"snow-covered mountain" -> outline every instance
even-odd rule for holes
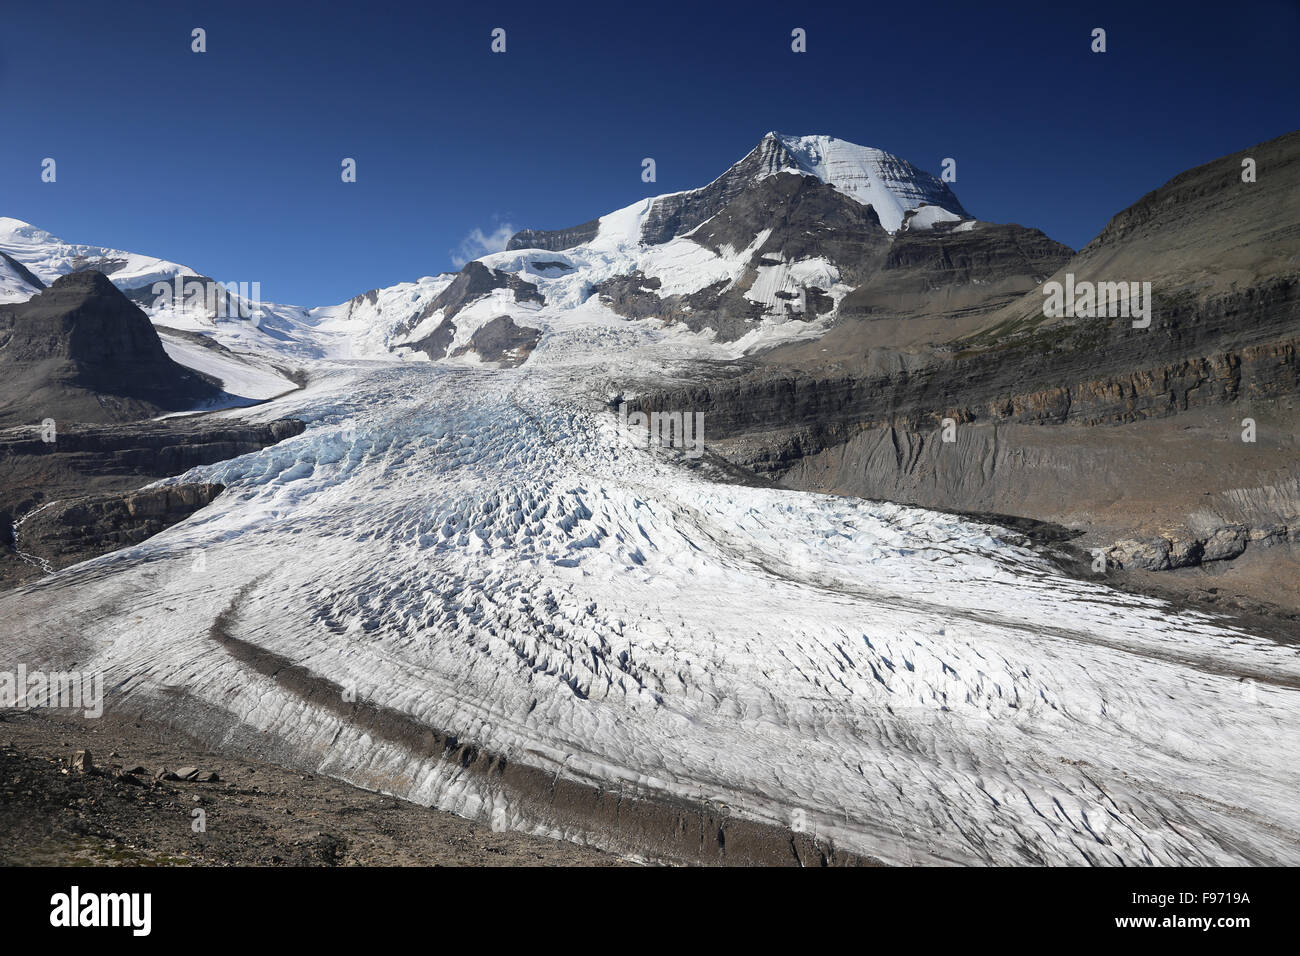
[[[814,176],[863,204],[872,206],[885,229],[893,233],[903,227],[906,215],[928,205],[932,212],[942,211],[948,215],[911,223],[911,228],[927,228],[940,221],[955,222],[970,218],[947,184],[898,157],[879,149],[855,145],[833,137],[820,135],[793,137],[772,133],[764,141],[774,138],[793,162],[795,171]]]
[[[34,225],[14,218],[0,217],[0,251],[18,262],[47,285],[60,276],[76,272],[94,270],[105,274],[122,291],[147,288],[157,281],[173,282],[176,277],[197,277],[198,273],[187,266],[159,258],[100,246],[69,243]]]
[[[763,179],[781,172],[812,177],[865,205],[872,205],[883,228],[892,233],[900,229],[907,213],[929,204],[945,211],[947,222],[970,218],[946,184],[903,159],[876,148],[861,146],[826,135],[791,136],[769,131],[751,151],[711,183],[697,189],[651,197],[637,216],[615,214],[573,228],[551,231],[524,230],[511,239],[511,249],[538,248],[560,251],[598,238],[616,242],[639,241],[652,246],[684,234],[710,218],[740,194]]]
[[[991,309],[1058,267],[1070,251],[1034,230],[984,223],[971,218],[947,184],[893,154],[826,136],[789,136],[772,132],[713,182],[694,190],[647,197],[582,225],[555,231],[523,230],[511,239],[507,251],[482,256],[460,271],[373,290],[338,305],[310,307],[251,301],[248,320],[232,319],[187,301],[157,301],[149,290],[154,282],[188,278],[211,282],[189,266],[114,249],[68,243],[24,221],[0,218],[0,250],[46,283],[60,275],[89,268],[101,270],[160,326],[205,334],[233,350],[270,347],[288,357],[403,357],[463,364],[524,362],[554,332],[579,325],[611,344],[624,337],[685,336],[698,352],[725,358],[822,333],[845,317],[875,307],[857,301],[883,285],[892,305],[921,311],[957,286]],[[0,273],[0,293],[15,301],[30,297],[32,287],[13,274]],[[902,245],[910,250],[899,264],[889,258]]]
[[[883,286],[894,309],[923,311],[960,288],[976,308],[992,308],[1027,290],[1066,260],[1071,251],[1034,230],[1016,226],[998,226],[972,219],[946,183],[894,155],[827,136],[788,136],[770,132],[745,156],[708,185],[693,190],[648,197],[586,223],[554,231],[523,230],[511,238],[506,251],[483,256],[465,267],[461,277],[416,311],[399,295],[397,311],[379,309],[374,320],[387,328],[387,343],[441,360],[493,361],[492,353],[476,346],[474,337],[487,323],[508,320],[544,339],[553,329],[598,315],[696,334],[699,347],[727,357],[797,338],[815,337],[848,315],[873,309],[869,290]],[[908,254],[892,258],[904,246]]]
[[[11,302],[24,302],[45,287],[45,283],[22,264],[6,253],[0,253],[0,303]]]
[[[390,357],[389,333],[451,283],[453,276],[429,277],[366,293],[338,305],[313,308],[230,295],[223,311],[214,311],[208,302],[191,299],[187,291],[178,299],[174,293],[176,281],[222,285],[191,267],[157,257],[112,248],[69,242],[23,220],[0,217],[0,304],[25,301],[62,275],[93,270],[103,273],[159,326],[169,351],[187,351],[176,359],[212,362],[215,354],[181,346],[173,330],[207,336],[231,350],[274,354],[287,361],[331,355],[342,357]],[[168,284],[168,290],[155,296],[153,288],[158,281]],[[283,392],[284,381],[269,384]]]
[[[268,306],[257,322],[191,317],[203,334],[270,360],[302,363],[308,385],[264,406],[214,413],[211,422],[263,423],[291,415],[307,427],[281,443],[166,480],[226,486],[212,504],[154,537],[0,595],[8,646],[35,659],[62,651],[82,669],[103,672],[107,709],[184,728],[198,741],[330,775],[505,827],[587,842],[651,859],[728,861],[743,852],[736,831],[763,826],[787,854],[798,838],[889,863],[1294,864],[1300,861],[1300,660],[1292,646],[1059,567],[1000,527],[922,508],[777,488],[750,472],[734,484],[709,480],[723,468],[710,436],[728,408],[710,405],[701,467],[625,428],[610,402],[644,380],[710,386],[719,359],[867,316],[911,317],[938,291],[964,289],[977,311],[1062,253],[1033,230],[975,222],[938,186],[875,152],[815,138],[772,137],[702,190],[649,198],[562,233],[533,233],[453,274],[399,284],[329,307]],[[943,468],[979,473],[986,463],[921,432],[903,438],[949,448]],[[0,245],[27,269],[50,258],[40,249]],[[111,273],[120,282],[155,268],[138,262]]]
[[[307,310],[267,303],[251,303],[248,319],[219,317],[205,304],[187,303],[171,294],[154,295],[153,284],[163,282],[173,291],[177,282],[213,282],[190,267],[162,258],[108,247],[68,242],[32,224],[14,218],[0,217],[0,304],[23,303],[62,276],[93,271],[102,273],[155,323],[164,349],[173,361],[221,380],[227,393],[221,402],[238,404],[265,399],[296,387],[283,366],[304,354],[319,354],[319,346],[307,343],[300,334]],[[227,311],[238,316],[237,301]]]

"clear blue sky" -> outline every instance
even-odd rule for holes
[[[1144,3],[789,3],[437,3],[49,2],[9,3],[0,18],[0,213],[31,221],[70,241],[107,245],[178,260],[220,280],[260,281],[267,300],[313,305],[451,268],[455,250],[474,229],[571,226],[648,195],[703,185],[748,151],[766,131],[823,133],[892,151],[937,174],[942,157],[957,159],[956,192],[971,213],[987,220],[1031,224],[1077,249],[1098,232],[1109,216],[1181,170],[1296,128],[1299,24],[1296,0]],[[340,182],[342,157],[358,160],[358,183]],[[1090,31],[1108,30],[1108,53],[1090,53]],[[190,52],[190,30],[207,29],[208,53]],[[789,50],[794,26],[808,30],[808,53]],[[57,159],[58,183],[40,183],[40,162]],[[490,31],[507,29],[507,53],[490,53]],[[658,183],[641,183],[641,159],[657,161]]]

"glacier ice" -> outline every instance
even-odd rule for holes
[[[248,664],[247,653],[264,653],[513,762],[574,780],[652,797],[725,804],[737,816],[787,827],[793,818],[826,842],[889,862],[1163,864],[1300,863],[1300,664],[1295,650],[1097,583],[1066,578],[992,526],[911,507],[772,489],[717,485],[680,468],[670,455],[621,440],[606,400],[612,355],[598,325],[574,323],[517,370],[335,359],[317,361],[309,387],[257,408],[217,414],[257,420],[293,414],[310,422],[307,431],[278,445],[171,479],[224,482],[228,490],[209,507],[144,543],[65,570],[0,598],[11,647],[42,648],[57,634],[82,667],[106,672],[107,707],[143,711],[207,737],[424,803],[525,829],[553,832],[453,762],[376,736]],[[682,353],[672,337],[624,343],[624,368],[654,367]]]

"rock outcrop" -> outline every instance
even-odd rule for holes
[[[167,355],[149,319],[100,272],[83,272],[63,276],[26,302],[0,306],[0,426],[53,419],[58,423],[83,422],[100,423],[129,421],[202,405],[221,395],[220,383],[176,363]]]
[[[127,493],[95,495],[57,501],[23,519],[12,534],[11,546],[26,560],[35,561],[50,571],[140,542],[186,518],[215,499],[224,489],[222,485],[199,483],[149,488]]]
[[[532,302],[540,305],[545,303],[536,285],[521,279],[515,274],[489,268],[476,261],[470,261],[453,282],[430,302],[428,306],[412,317],[403,329],[398,330],[397,336],[414,332],[422,322],[441,313],[441,319],[433,329],[418,339],[400,343],[437,359],[445,357],[456,333],[455,316],[464,309],[499,289],[509,289],[515,302]]]
[[[454,358],[473,352],[484,362],[494,363],[501,367],[517,367],[525,362],[540,339],[541,331],[535,328],[518,326],[509,315],[501,315],[490,320],[472,333],[468,344],[451,352]]]
[[[507,243],[507,250],[530,249],[543,249],[551,251],[561,251],[588,242],[596,237],[599,229],[599,219],[594,219],[577,226],[558,230],[545,230],[527,229],[517,232]]]
[[[68,469],[84,477],[123,475],[165,477],[182,473],[190,468],[234,458],[300,434],[306,425],[298,419],[282,419],[264,424],[179,419],[130,425],[74,426],[58,431],[53,442],[44,442],[38,428],[0,430],[0,461],[24,460],[48,465],[50,469]]]
[[[0,586],[8,586],[46,571],[144,540],[207,504],[222,490],[219,485],[187,484],[137,490],[146,481],[181,474],[191,468],[237,457],[300,434],[306,426],[298,419],[284,419],[264,424],[224,423],[191,419],[172,419],[157,422],[100,426],[80,425],[58,432],[54,442],[43,441],[38,428],[17,428],[0,431]]]

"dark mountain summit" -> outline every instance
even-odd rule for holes
[[[46,419],[100,423],[127,421],[193,408],[216,398],[222,391],[217,383],[176,363],[166,353],[148,317],[101,273],[92,271],[65,275],[26,302],[0,307],[0,424],[32,423]]]

